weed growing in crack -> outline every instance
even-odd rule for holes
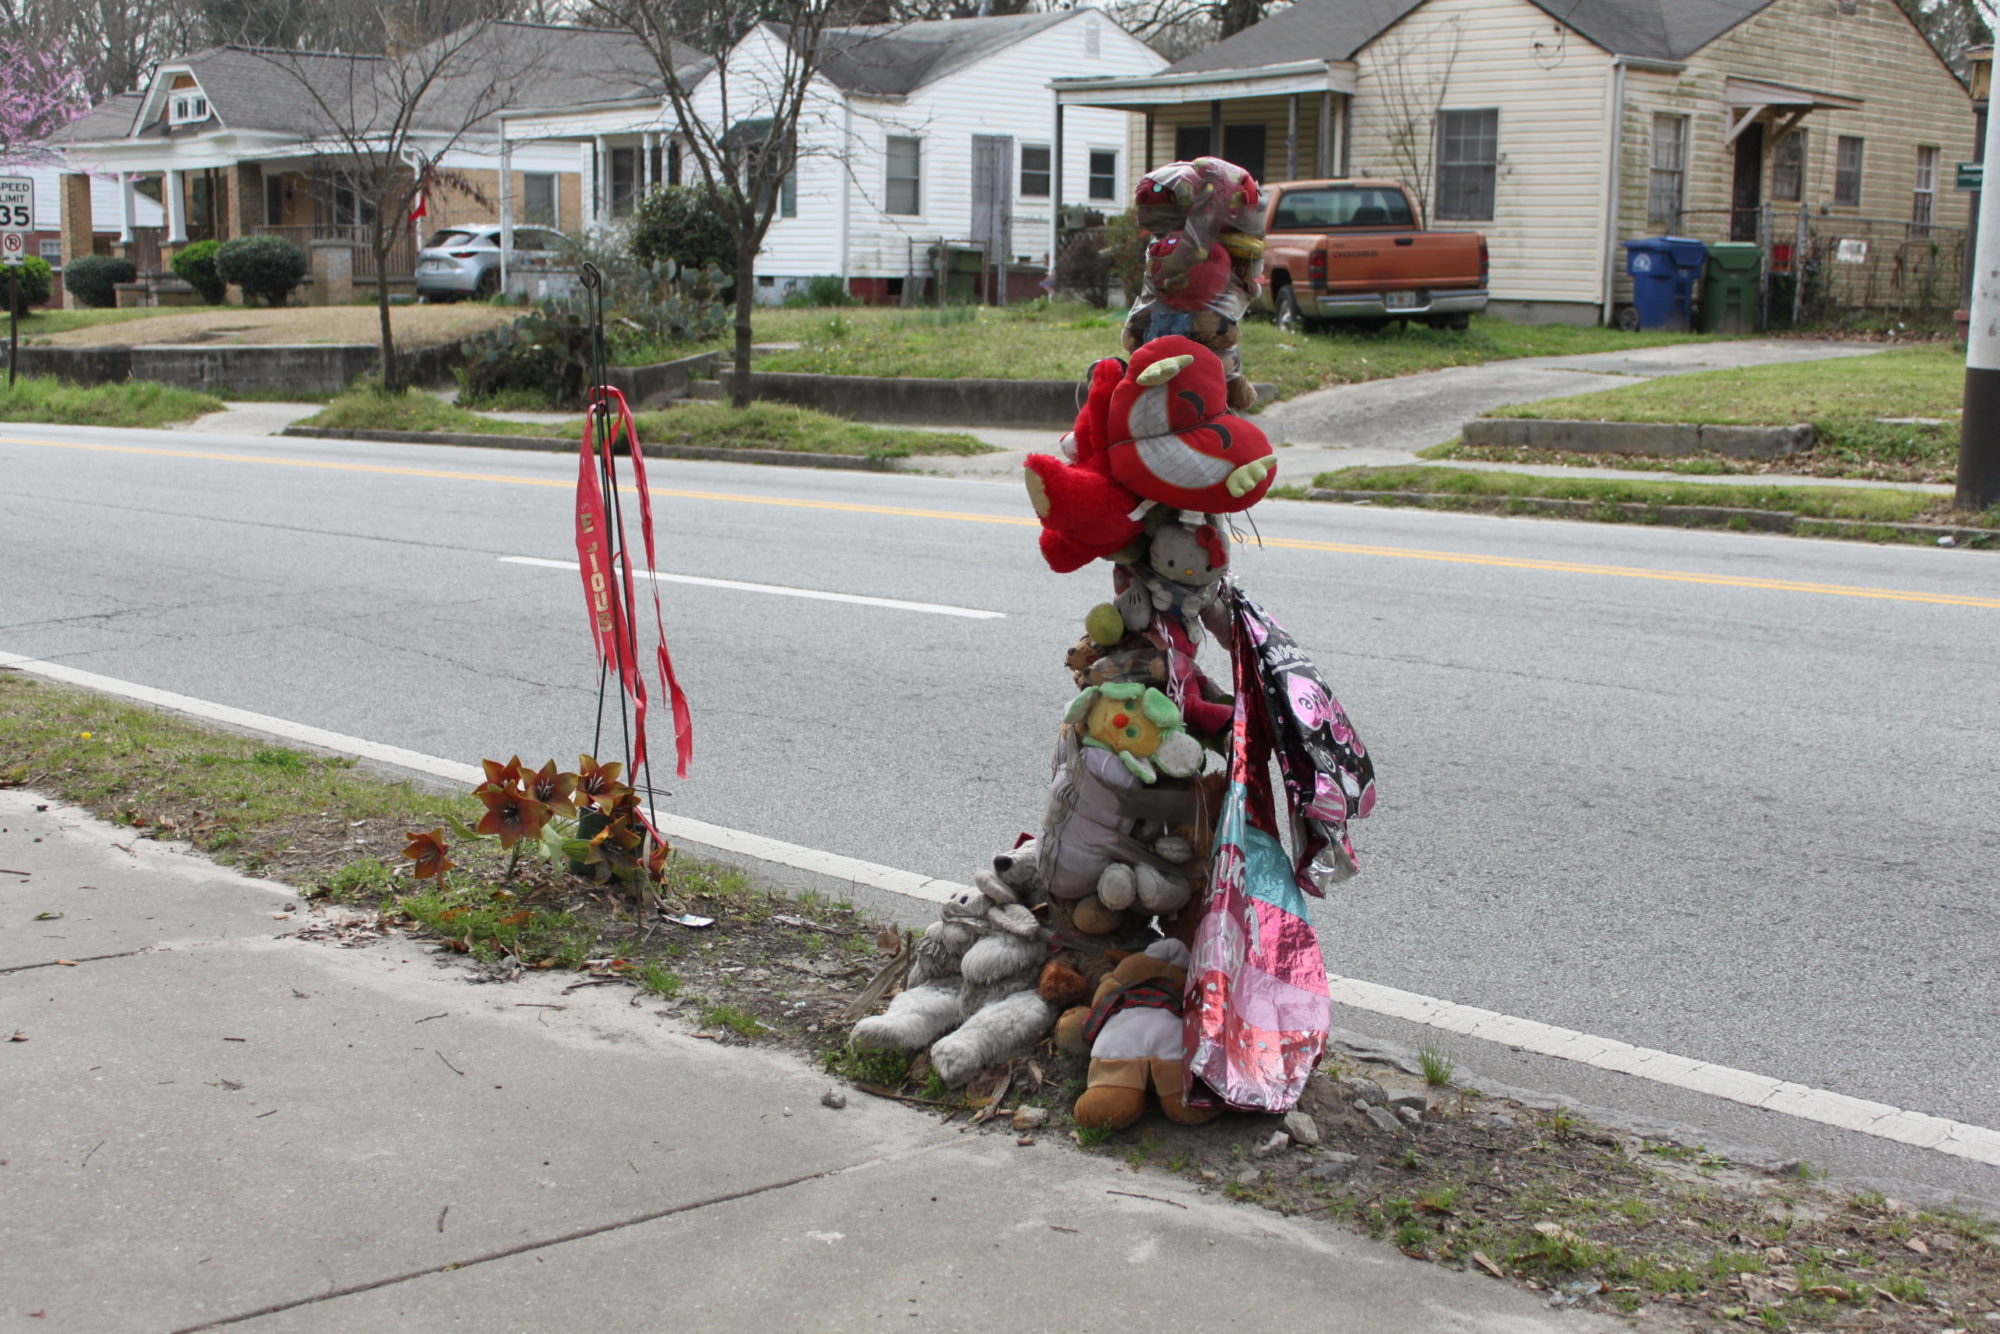
[[[1425,1044],[1418,1048],[1418,1058],[1423,1077],[1427,1085],[1434,1088],[1440,1088],[1450,1084],[1455,1068],[1455,1061],[1439,1045]]]

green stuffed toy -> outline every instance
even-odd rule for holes
[[[1112,682],[1086,688],[1067,709],[1063,722],[1083,725],[1082,745],[1112,751],[1134,777],[1147,784],[1155,783],[1161,774],[1188,779],[1201,771],[1204,757],[1203,747],[1186,731],[1180,709],[1160,689],[1135,682]]]

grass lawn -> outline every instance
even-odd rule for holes
[[[1869,356],[1662,377],[1626,387],[1496,409],[1490,415],[1498,417],[1740,425],[1779,425],[1811,421],[1820,438],[1813,455],[1761,462],[1708,458],[1680,461],[1682,469],[1712,472],[1803,471],[1817,475],[1950,482],[1956,464],[1965,357],[1961,345],[1942,342],[1885,351]],[[1647,466],[1629,456],[1543,455],[1446,445],[1424,456],[1591,463],[1630,468]],[[1936,423],[1884,422],[1883,418],[1929,418]]]
[[[636,415],[641,441],[654,444],[884,457],[948,454],[966,455],[990,452],[990,448],[967,434],[862,425],[799,407],[759,402],[740,412],[724,404],[696,403]],[[520,423],[485,416],[412,389],[396,397],[357,389],[338,398],[299,425],[338,430],[393,430],[575,438],[581,420],[555,425]]]
[[[37,309],[21,322],[20,333],[24,343],[38,337],[81,329],[90,329],[156,317],[186,314],[186,309],[169,307],[139,308],[94,308],[77,307],[58,309]]]
[[[1017,307],[863,308],[758,311],[754,317],[758,342],[798,342],[800,347],[759,356],[759,370],[928,378],[1006,378],[1081,379],[1092,361],[1121,353],[1122,309],[1098,310],[1078,303],[1033,303]],[[1253,381],[1275,383],[1284,397],[1327,386],[1510,358],[1622,350],[1690,340],[1691,335],[1513,323],[1480,317],[1465,334],[1414,327],[1377,334],[1289,333],[1254,315],[1243,323],[1241,349],[1246,372]]]
[[[1948,524],[2000,529],[2000,507],[1975,515],[1954,511],[1950,497],[1894,488],[1814,487],[1543,476],[1499,471],[1407,466],[1349,468],[1317,475],[1311,485],[1319,489],[1385,493],[1383,503],[1409,503],[1437,507],[1532,512],[1529,506],[1510,506],[1510,502],[1537,499],[1600,502],[1578,517],[1614,522],[1681,522],[1658,512],[1658,506],[1716,507],[1793,514],[1804,520],[1831,519],[1876,524]],[[1862,536],[1877,540],[1906,540],[1886,531],[1857,534],[1833,530],[1814,530],[1803,522],[1792,530],[1817,535]],[[1432,499],[1399,502],[1390,498],[1392,493],[1422,493]],[[1653,509],[1636,515],[1616,507],[1639,504]],[[1713,526],[1748,527],[1748,523],[1725,521]],[[1295,497],[1304,494],[1295,487],[1286,493]]]
[[[57,311],[42,313],[23,326],[23,338],[56,347],[122,346],[137,343],[201,343],[209,345],[363,343],[379,343],[379,315],[374,306],[285,307],[276,309],[227,306],[107,310]],[[401,346],[411,348],[455,341],[514,319],[520,311],[474,302],[461,302],[448,305],[407,305],[391,307],[391,323]]]
[[[48,377],[23,377],[10,389],[0,378],[0,421],[49,423],[134,428],[158,427],[188,421],[224,409],[224,402],[209,395],[146,381],[80,387]]]

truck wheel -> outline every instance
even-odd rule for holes
[[[1278,328],[1288,331],[1303,332],[1310,328],[1291,286],[1288,282],[1274,291],[1273,297]]]
[[[1427,322],[1431,328],[1443,331],[1464,332],[1469,329],[1470,316],[1466,312],[1448,315],[1431,317]]]
[[[481,273],[476,285],[476,296],[480,299],[488,299],[500,291],[500,275],[497,268],[490,268]]]

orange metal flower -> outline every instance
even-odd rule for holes
[[[523,776],[522,763],[517,754],[504,765],[489,759],[481,760],[487,777],[482,787],[506,787],[520,784]]]
[[[549,820],[551,812],[548,806],[534,799],[516,787],[500,787],[493,789],[483,788],[474,794],[487,806],[487,813],[476,827],[477,833],[498,835],[501,847],[511,849],[520,839],[537,837]]]
[[[418,879],[440,877],[455,865],[449,858],[443,828],[438,828],[428,832],[408,831],[405,836],[411,841],[402,854],[414,864],[413,876]]]
[[[523,778],[523,787],[528,796],[548,807],[556,814],[573,816],[576,812],[577,775],[558,772],[554,761],[550,760],[538,771]]]
[[[603,798],[613,793],[619,786],[618,782],[623,770],[623,763],[615,762],[601,765],[591,756],[581,755],[579,761],[576,790],[576,795],[592,804],[604,805]]]

